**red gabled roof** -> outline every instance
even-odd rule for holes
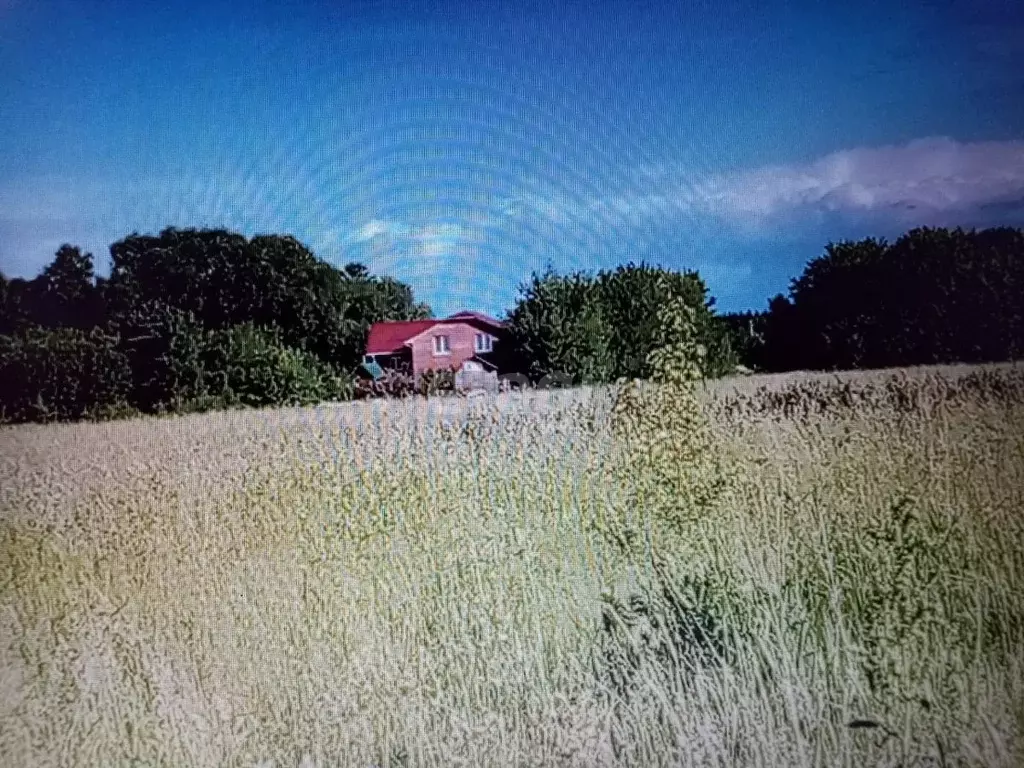
[[[505,324],[483,313],[468,311],[463,311],[441,320],[399,321],[373,323],[369,331],[365,354],[390,354],[401,350],[407,341],[436,325],[448,322],[469,321],[477,321],[498,328],[503,328]]]
[[[382,322],[373,324],[370,329],[366,347],[366,354],[385,354],[400,351],[407,340],[437,324],[438,320],[420,320],[422,321]]]

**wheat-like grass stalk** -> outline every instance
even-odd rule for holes
[[[1018,765],[1024,762],[1024,597],[1024,398],[1011,369],[903,373],[904,401],[883,396],[890,374],[839,377],[879,397],[785,413],[772,405],[726,409],[731,385],[695,386],[704,443],[719,457],[710,465],[698,454],[689,467],[709,480],[726,471],[706,506],[666,506],[700,513],[667,518],[635,508],[639,486],[658,496],[650,475],[623,482],[630,441],[614,437],[615,389],[491,395],[480,400],[383,402],[0,430],[0,765],[828,765]],[[665,556],[667,592],[649,590],[646,519]],[[612,600],[629,631],[612,644],[603,623]],[[628,687],[619,691],[606,659],[629,661]]]

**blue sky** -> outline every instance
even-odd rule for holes
[[[9,275],[33,276],[64,241],[92,250],[104,272],[110,243],[132,231],[155,232],[166,226],[223,226],[246,233],[291,232],[330,262],[365,261],[373,271],[404,279],[440,314],[466,308],[502,313],[533,269],[596,270],[632,260],[700,270],[722,310],[760,308],[832,240],[870,235],[891,237],[914,225],[1024,225],[1024,7],[1014,0],[916,3],[727,2],[445,2],[165,3],[102,1],[0,0],[0,270]]]

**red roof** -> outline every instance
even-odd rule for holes
[[[454,321],[475,321],[484,323],[501,329],[505,324],[483,313],[468,311],[462,311],[442,320],[398,321],[373,323],[370,328],[365,353],[369,355],[394,353],[401,350],[408,340],[436,325]]]
[[[373,324],[370,329],[366,347],[366,354],[382,354],[391,353],[401,350],[405,342],[412,337],[428,329],[441,321],[433,320],[422,320],[420,321],[390,322],[382,322]]]

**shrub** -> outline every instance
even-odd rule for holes
[[[68,328],[49,330],[31,328],[16,336],[0,336],[0,419],[7,421],[50,421],[86,418],[104,418],[124,411],[130,390],[131,372],[127,359],[117,347],[117,338],[97,330],[87,332]]]
[[[613,411],[613,428],[621,446],[620,469],[622,480],[633,491],[636,508],[655,515],[674,528],[711,505],[722,485],[721,467],[717,465],[707,426],[696,394],[696,383],[701,380],[705,350],[696,340],[694,310],[682,301],[668,302],[660,312],[662,343],[648,357],[654,380],[648,385],[635,380],[620,387]]]
[[[130,401],[135,408],[145,413],[157,413],[175,409],[179,404],[205,395],[202,354],[205,341],[204,332],[192,313],[157,302],[146,302],[114,316],[110,329],[119,336],[119,347],[128,361],[132,378]]]
[[[455,370],[451,368],[444,369],[428,370],[423,372],[419,377],[416,388],[418,393],[425,396],[432,396],[444,393],[450,393],[455,391]]]
[[[276,333],[256,328],[250,322],[207,334],[202,354],[204,394],[220,398],[225,404],[258,407],[273,405],[302,405],[338,397],[344,390],[340,377],[312,354],[282,346]]]
[[[386,369],[383,377],[379,380],[361,379],[357,380],[354,385],[354,398],[361,399],[375,397],[407,397],[416,393],[416,383],[414,377],[405,370],[393,369]]]
[[[609,596],[604,607],[599,644],[603,669],[621,695],[638,669],[649,666],[664,675],[721,657],[724,639],[718,610],[727,585],[713,572],[696,580],[680,571],[678,545],[685,540],[690,525],[698,520],[713,506],[726,478],[718,462],[696,393],[696,384],[703,376],[704,347],[698,343],[694,309],[680,299],[666,303],[659,312],[658,346],[647,356],[653,382],[644,383],[634,380],[619,387],[612,413],[612,428],[618,444],[616,472],[633,514],[604,522],[602,531],[637,565],[644,563],[648,578],[640,583],[640,592],[622,600]]]

